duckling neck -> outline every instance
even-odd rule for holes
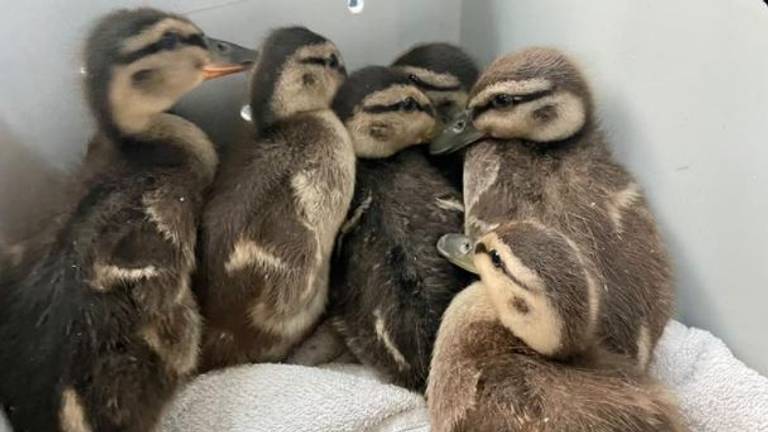
[[[121,155],[128,159],[151,165],[186,165],[197,174],[201,175],[205,180],[212,180],[218,164],[218,157],[213,144],[204,132],[195,125],[179,116],[167,113],[157,113],[144,119],[139,123],[135,123],[127,129],[113,124],[107,127],[107,135],[116,145]]]

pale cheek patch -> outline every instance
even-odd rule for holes
[[[425,143],[429,140],[435,124],[431,117],[422,113],[418,115],[397,113],[388,113],[371,115],[364,113],[360,113],[347,123],[353,143],[356,156],[360,158],[384,158],[389,157],[408,147]]]
[[[543,355],[554,355],[561,349],[563,322],[556,308],[544,292],[545,288],[543,282],[535,272],[523,265],[521,261],[510,252],[508,247],[497,240],[494,234],[484,239],[491,249],[495,249],[502,255],[503,261],[508,271],[531,290],[522,287],[501,271],[493,266],[487,256],[481,255],[476,256],[475,262],[485,286],[499,315],[500,321],[531,348]]]
[[[253,241],[247,240],[240,240],[235,245],[233,251],[225,265],[225,269],[227,273],[231,274],[235,272],[254,267],[260,269],[283,270],[287,269],[286,263],[279,257],[271,253]]]
[[[475,126],[480,130],[498,139],[504,139],[523,138],[528,136],[532,130],[536,129],[537,125],[530,113],[530,107],[525,105],[509,110],[491,110],[487,111],[478,117],[475,121]]]
[[[519,294],[505,297],[505,306],[498,311],[502,323],[531,348],[543,355],[554,355],[561,349],[563,322],[557,311],[548,299],[544,298],[540,295],[523,295]],[[514,312],[506,304],[515,307]],[[517,287],[520,291],[522,288]]]
[[[276,84],[271,107],[277,118],[286,118],[294,114],[330,108],[333,97],[343,81],[341,74],[335,70],[313,65],[302,64],[298,60],[309,57],[329,58],[331,54],[336,54],[341,63],[341,57],[332,43],[323,43],[300,48],[286,63]]]
[[[536,141],[544,142],[562,140],[570,137],[577,133],[584,126],[586,119],[586,111],[582,99],[571,93],[561,93],[548,98],[545,98],[530,107],[530,122],[533,125],[524,137]],[[536,110],[544,107],[548,105],[550,112],[545,118],[536,115]]]
[[[73,388],[69,387],[63,391],[59,416],[60,425],[63,432],[91,432],[92,430],[87,420],[84,408],[79,396]]]
[[[359,113],[346,123],[351,136],[356,156],[362,158],[381,158],[390,156],[395,153],[388,147],[387,142],[394,135],[394,128],[389,124],[380,119],[375,122],[371,122],[369,117],[361,113]]]
[[[205,62],[205,51],[196,47],[188,47],[176,52],[161,52],[141,59],[133,63],[115,68],[109,90],[109,99],[113,118],[117,126],[124,132],[138,134],[147,128],[153,116],[161,113],[171,107],[181,96],[201,83],[203,79],[202,70],[197,65]],[[161,80],[162,85],[150,84],[151,89],[147,89],[145,85],[136,85],[133,80],[134,74],[144,70],[151,70],[155,80]]]
[[[384,345],[387,350],[400,369],[403,370],[410,368],[409,364],[403,355],[396,346],[392,340],[386,328],[386,324],[384,320],[381,312],[379,309],[375,309],[373,313],[374,317],[374,326],[377,337]]]
[[[555,95],[546,97],[511,108],[499,110],[489,110],[479,116],[475,121],[475,125],[478,129],[487,133],[496,138],[503,139],[521,138],[537,142],[548,142],[562,140],[572,136],[582,129],[586,121],[586,111],[583,101],[575,95],[570,93],[559,93]]]

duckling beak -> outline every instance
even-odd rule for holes
[[[472,244],[470,240],[467,236],[460,234],[446,234],[439,239],[437,245],[438,252],[452,263],[457,266],[476,275],[478,271],[474,264],[472,250]]]
[[[220,77],[240,72],[249,68],[255,63],[258,58],[258,52],[226,41],[206,37],[205,42],[211,55],[211,62],[203,67],[203,73],[206,80]]]
[[[480,140],[486,136],[472,125],[471,110],[466,110],[457,115],[453,119],[432,142],[430,146],[430,154],[437,155],[451,153]]]

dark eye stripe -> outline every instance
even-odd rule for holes
[[[319,57],[306,57],[308,58],[303,58],[299,60],[299,63],[304,64],[312,64],[322,66],[326,66],[327,61],[325,58]]]
[[[505,275],[509,278],[516,284],[529,292],[533,290],[526,284],[521,281],[516,277],[507,269],[506,264],[502,261],[501,269]],[[486,255],[490,258],[490,252],[487,247],[484,243],[478,243],[475,249],[475,254],[482,254]]]
[[[362,111],[367,113],[376,114],[391,112],[396,112],[401,110],[400,102],[394,104],[388,105],[377,105],[363,106]],[[415,106],[415,111],[420,111],[425,113],[434,118],[434,113],[429,108],[417,103]]]
[[[553,90],[549,89],[526,94],[513,95],[515,100],[511,106],[511,107],[536,100],[550,95],[553,93]],[[489,110],[493,109],[493,100],[496,95],[493,96],[486,104],[477,107],[473,109],[473,118],[475,118]]]
[[[411,74],[408,79],[421,89],[426,91],[449,92],[458,91],[462,90],[461,85],[445,86],[436,85],[425,81],[419,78],[418,76]]]
[[[163,46],[161,39],[138,50],[122,56],[117,61],[124,64],[132,63],[142,58],[168,49]],[[195,46],[208,50],[203,37],[201,34],[194,34],[189,36],[180,38],[177,47],[172,48],[169,50],[174,50],[184,46]]]

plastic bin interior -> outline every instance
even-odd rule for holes
[[[768,118],[768,7],[761,0],[677,0],[673,2],[524,0],[366,0],[362,14],[350,14],[346,0],[202,0],[115,1],[73,0],[66,2],[34,0],[5,3],[0,18],[0,36],[5,42],[0,50],[0,227],[0,237],[11,241],[24,233],[26,222],[55,202],[55,184],[61,173],[77,165],[90,133],[90,121],[80,98],[79,51],[85,30],[94,17],[116,7],[150,5],[188,14],[211,35],[253,46],[271,27],[300,23],[330,37],[339,45],[350,68],[386,62],[416,42],[443,40],[461,44],[484,64],[500,54],[528,45],[550,45],[564,48],[580,61],[593,82],[603,122],[619,158],[630,166],[646,189],[677,264],[680,318],[686,323],[708,329],[725,340],[741,360],[768,375],[768,312]],[[199,120],[215,139],[226,141],[228,126],[237,121],[246,81],[241,75],[204,86],[183,103],[183,110]]]

